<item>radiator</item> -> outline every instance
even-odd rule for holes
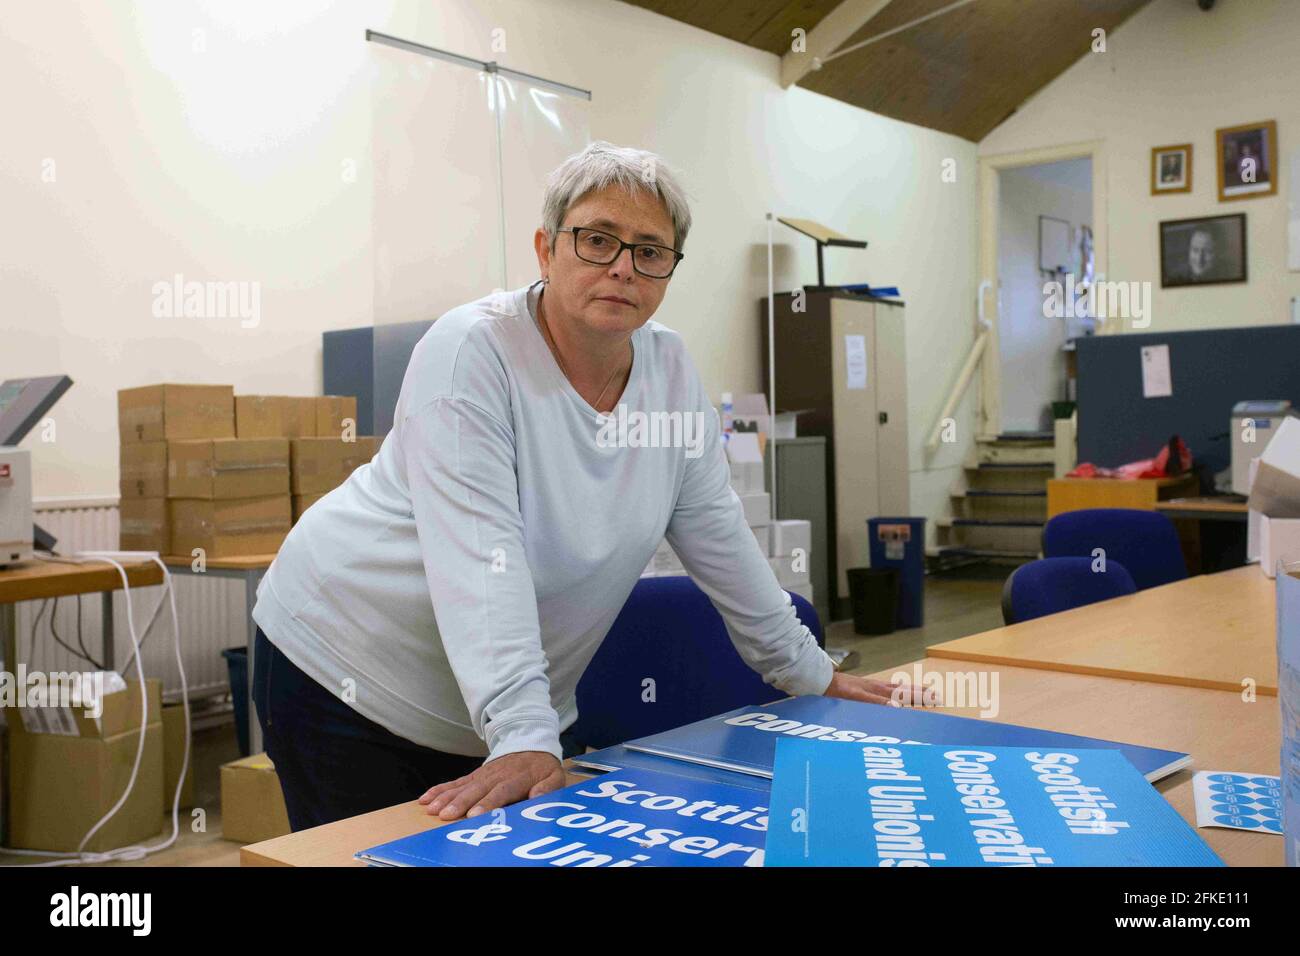
[[[191,700],[230,692],[227,665],[220,652],[226,647],[245,647],[247,638],[243,581],[177,574],[174,580],[181,639],[181,654]],[[46,671],[91,670],[93,666],[55,641],[50,620],[63,642],[77,649],[79,601],[84,646],[98,662],[102,655],[101,630],[102,601],[99,593],[59,599],[56,614],[51,601],[34,632],[42,601],[26,602],[17,606],[18,657],[31,669]],[[116,497],[87,499],[38,499],[34,504],[35,521],[57,539],[56,551],[67,556],[83,550],[117,550],[119,517]],[[145,676],[162,680],[165,700],[179,700],[181,692],[169,606],[164,606],[144,645],[142,660]],[[120,590],[114,594],[114,661],[106,662],[110,670],[128,666],[132,652],[124,594]],[[137,631],[141,633],[164,589],[156,586],[131,590],[130,598]]]

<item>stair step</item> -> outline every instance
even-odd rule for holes
[[[1017,550],[1003,550],[954,546],[939,546],[927,550],[927,556],[936,558],[951,557],[993,558],[999,557],[1035,560],[1039,557],[1037,551]]]
[[[1048,498],[1048,492],[990,492],[981,488],[968,488],[962,492],[956,492],[952,493],[952,498]]]
[[[993,518],[976,518],[954,517],[955,518],[938,518],[937,525],[941,527],[955,527],[959,526],[980,527],[1033,527],[1042,528],[1045,524],[1044,520]]]
[[[1012,432],[995,435],[985,435],[977,436],[977,442],[984,444],[989,444],[1001,442],[1005,443],[1030,444],[1054,444],[1055,436],[1053,432]]]
[[[975,465],[965,465],[964,468],[969,471],[1008,471],[1013,470],[1054,471],[1056,463],[1047,461],[1039,462],[982,462]]]

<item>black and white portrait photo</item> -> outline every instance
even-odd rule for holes
[[[1173,287],[1246,281],[1246,251],[1245,214],[1228,215],[1160,222],[1161,287]]]

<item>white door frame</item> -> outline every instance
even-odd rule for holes
[[[990,318],[989,340],[985,348],[981,368],[980,425],[981,434],[996,435],[1001,432],[1001,377],[999,336],[1000,314],[1000,278],[998,270],[999,207],[1000,201],[999,172],[1007,169],[1080,158],[1090,158],[1092,169],[1092,208],[1095,272],[1097,280],[1105,277],[1108,250],[1107,209],[1107,181],[1103,140],[1092,141],[997,154],[979,157],[980,205],[979,276],[992,282],[985,288],[984,314]]]

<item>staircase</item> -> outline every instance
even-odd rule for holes
[[[952,515],[936,522],[936,545],[926,552],[931,570],[944,571],[968,565],[989,563],[1017,565],[1039,557],[1042,531],[1046,518],[1046,482],[1055,474],[1054,441],[1052,433],[1008,433],[977,438],[975,461],[965,464],[962,478],[950,493]]]

